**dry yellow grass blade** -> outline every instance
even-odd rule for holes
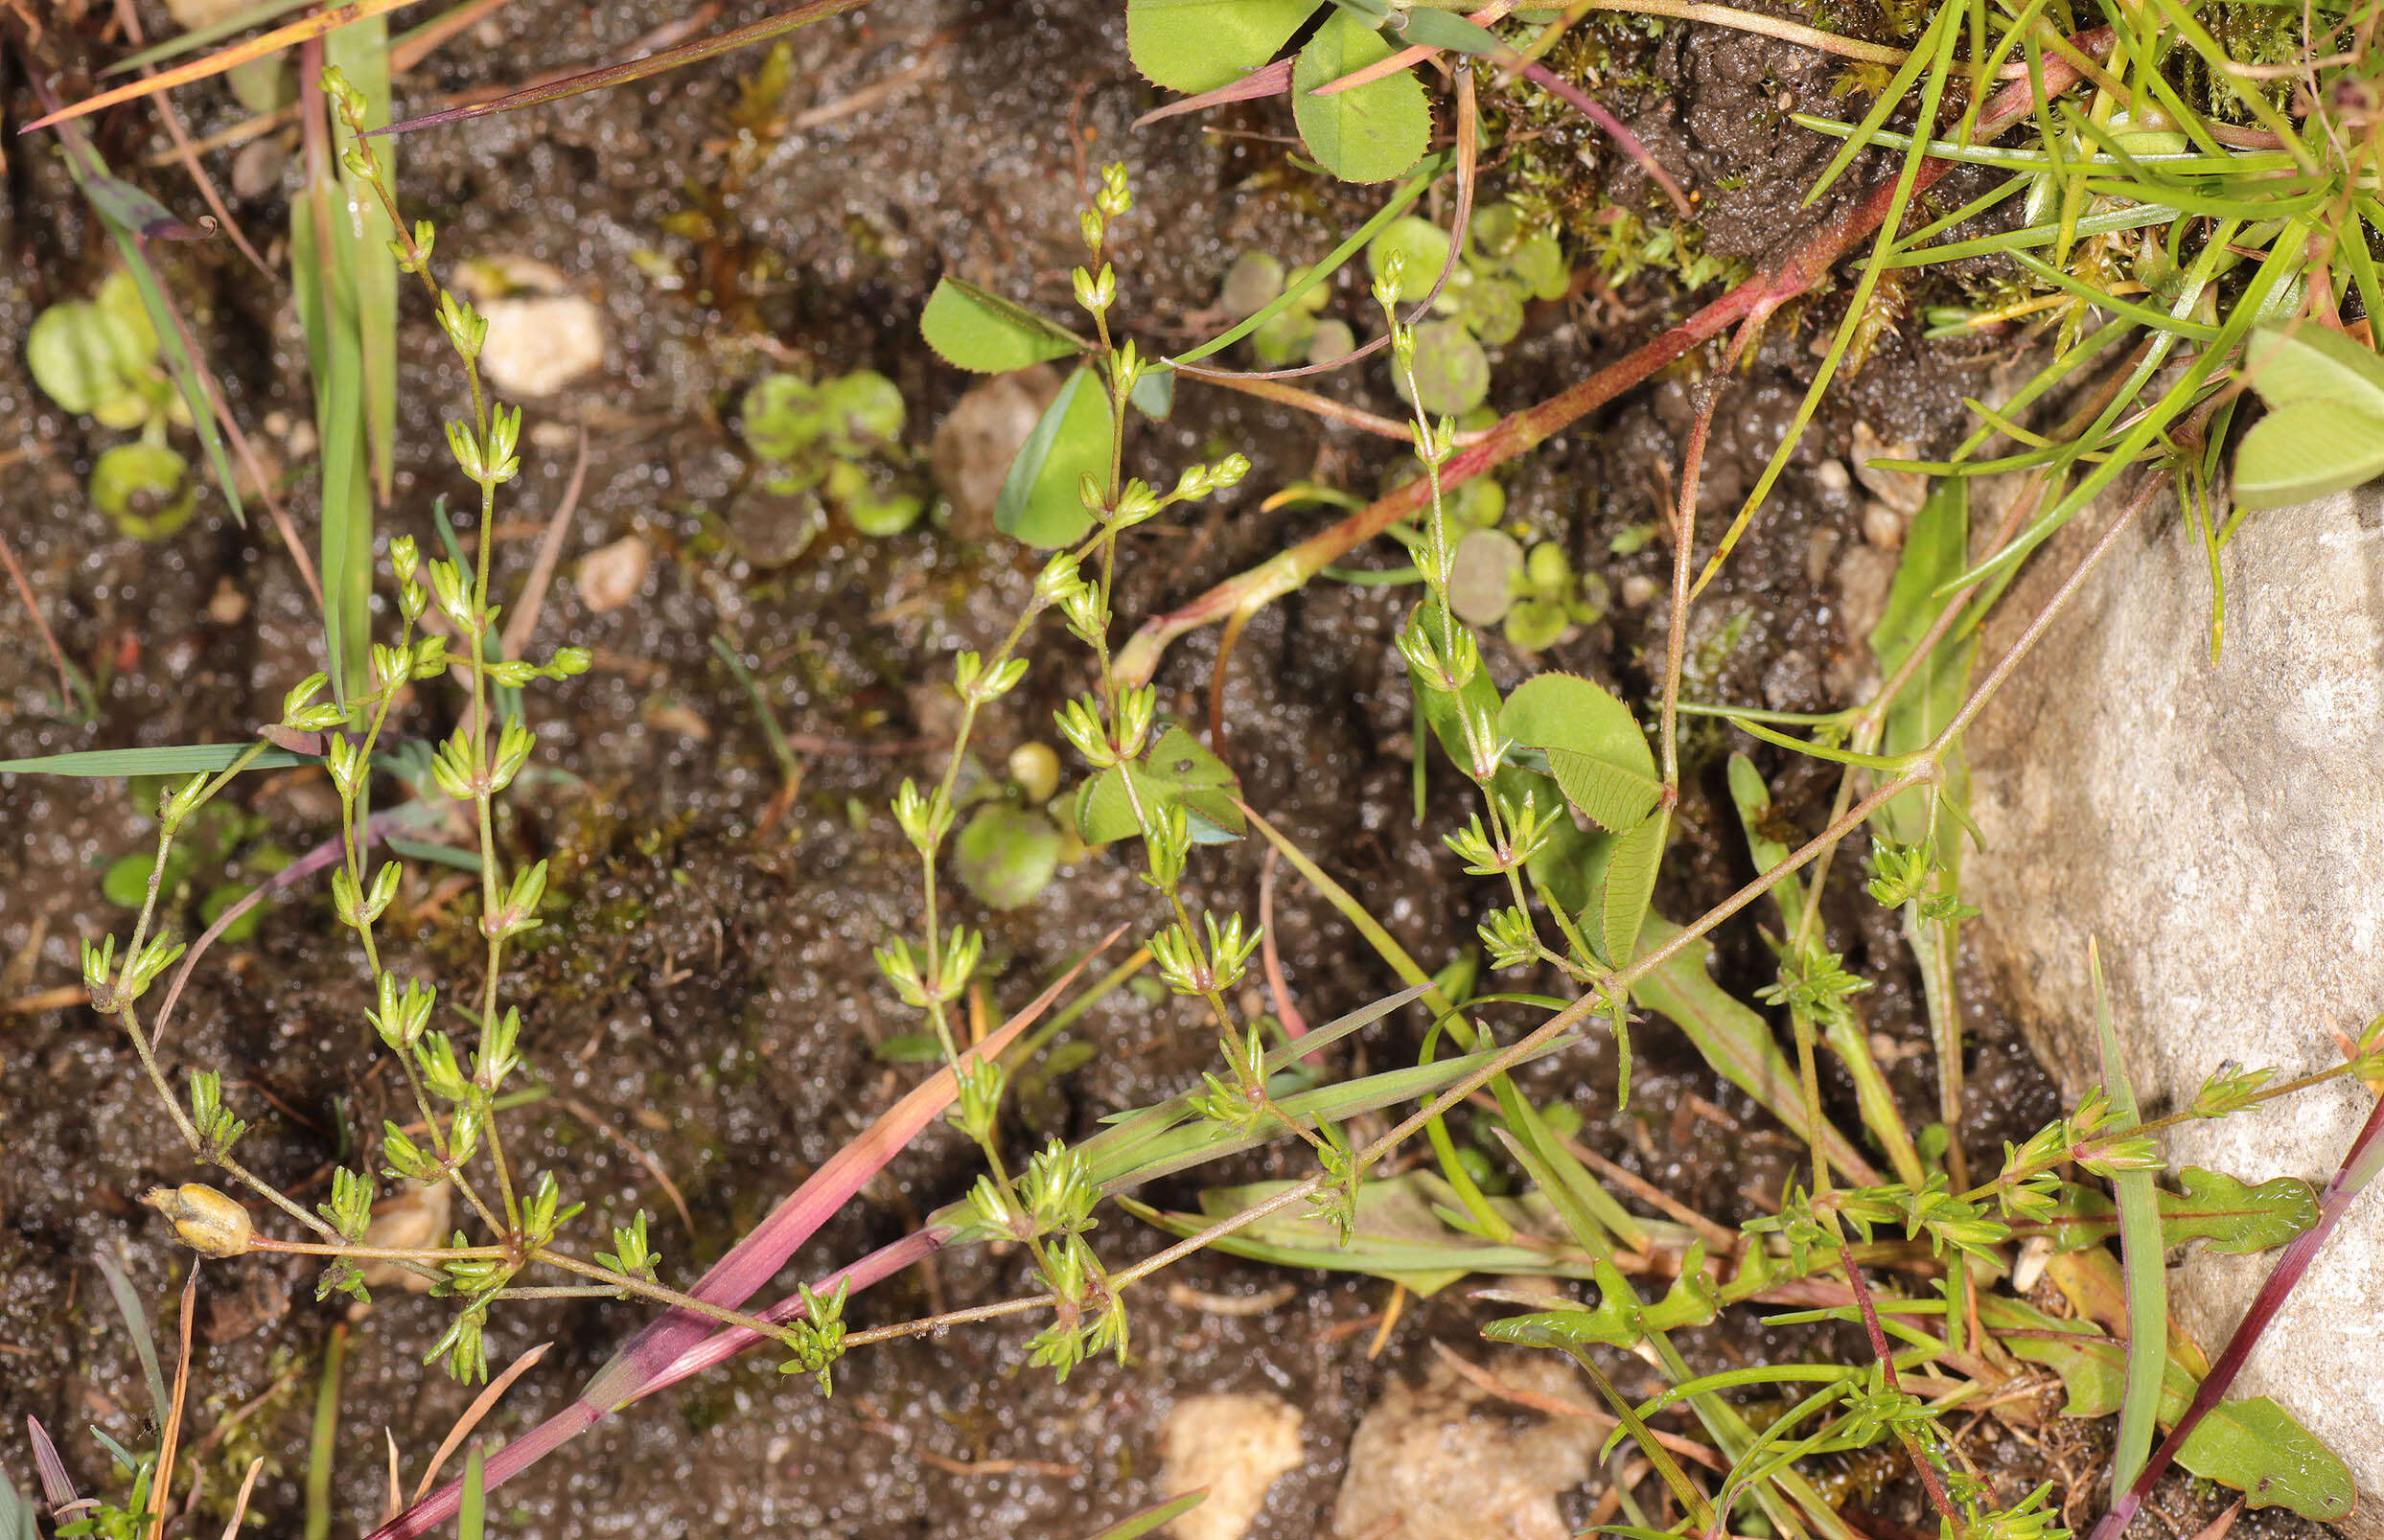
[[[103,92],[37,119],[20,131],[27,132],[78,118],[128,100],[171,89],[220,74],[245,62],[327,34],[343,26],[413,4],[417,0],[355,0],[232,45],[186,64]]]

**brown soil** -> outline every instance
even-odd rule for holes
[[[1033,568],[1010,544],[829,532],[790,568],[754,572],[724,540],[724,512],[749,473],[727,418],[742,386],[788,351],[897,381],[918,444],[968,382],[916,342],[917,308],[946,270],[1061,311],[1087,168],[1123,156],[1140,197],[1124,274],[1132,321],[1165,342],[1190,335],[1234,251],[1316,256],[1367,204],[1315,185],[1264,138],[1207,136],[1187,120],[1131,132],[1154,94],[1131,76],[1114,6],[932,0],[797,34],[788,114],[836,102],[929,57],[934,71],[867,109],[776,140],[706,254],[662,229],[720,174],[722,118],[758,55],[402,142],[403,195],[440,226],[439,256],[532,255],[603,300],[613,349],[601,376],[528,409],[537,447],[504,517],[538,524],[557,507],[584,426],[590,461],[566,561],[636,529],[661,552],[644,598],[598,617],[558,584],[541,637],[597,649],[598,670],[544,700],[542,778],[516,797],[503,838],[551,858],[571,908],[512,988],[548,1100],[514,1115],[512,1147],[606,1220],[649,1208],[667,1276],[688,1276],[913,1081],[870,1048],[913,1024],[878,982],[869,949],[912,919],[916,872],[883,808],[923,753],[813,756],[790,815],[761,827],[778,782],[750,703],[708,649],[732,633],[787,730],[876,744],[935,730],[915,684],[1005,629]],[[1160,1426],[1179,1395],[1267,1390],[1305,1411],[1308,1464],[1275,1486],[1256,1535],[1319,1533],[1351,1431],[1384,1381],[1475,1335],[1490,1311],[1456,1289],[1407,1312],[1378,1358],[1366,1351],[1383,1283],[1296,1274],[1297,1294],[1264,1315],[1220,1315],[1155,1287],[1137,1299],[1135,1355],[1055,1383],[1021,1366],[1028,1324],[1001,1323],[851,1356],[831,1401],[754,1359],[634,1410],[505,1490],[495,1507],[516,1534],[1070,1536],[1154,1499]],[[156,545],[120,538],[80,490],[102,436],[37,396],[14,348],[0,351],[0,523],[66,654],[100,684],[97,719],[61,715],[47,659],[19,600],[0,607],[0,759],[92,747],[240,740],[314,663],[319,632],[276,538],[208,498],[189,530]],[[136,1442],[147,1394],[90,1257],[120,1253],[167,1341],[187,1259],[134,1195],[194,1174],[117,1032],[83,1008],[9,1008],[0,1024],[0,1418],[42,1417],[87,1491],[108,1479],[86,1424]],[[1240,642],[1226,696],[1245,793],[1429,960],[1467,945],[1482,900],[1436,840],[1463,804],[1442,772],[1426,830],[1411,826],[1400,589],[1319,586],[1267,610]],[[414,1472],[471,1395],[421,1363],[448,1309],[387,1290],[366,1315],[314,1302],[310,1270],[255,1260],[208,1267],[198,1288],[196,1431],[264,1399],[206,1465],[212,1504],[251,1447],[270,1460],[257,1507],[294,1526],[315,1368],[334,1322],[350,1318],[334,1531],[356,1533],[382,1506],[384,1426]],[[359,958],[311,892],[198,969],[164,1057],[225,1074],[255,1167],[309,1203],[398,1101],[362,1013]],[[1699,684],[1710,698],[1823,708],[1848,654],[1821,545],[1860,542],[1859,500],[1818,472],[1861,413],[1886,438],[1939,442],[1956,418],[1963,365],[1894,337],[1832,405],[1700,618],[1701,640],[1743,613],[1744,635]],[[1531,1090],[1573,1102],[1599,1148],[1724,1223],[1748,1215],[1791,1172],[1796,1144],[1652,1023],[1627,1114],[1603,1043],[1536,1069]],[[1123,599],[1130,615],[1165,609],[1315,527],[1315,512],[1260,513],[1262,490],[1311,474],[1367,489],[1391,462],[1380,445],[1241,398],[1193,390],[1133,451],[1159,471],[1230,446],[1258,468],[1216,521],[1151,530]],[[73,984],[78,942],[127,924],[98,889],[104,865],[153,838],[123,782],[0,776],[0,975],[7,1001]],[[1655,515],[1687,414],[1679,381],[1662,381],[1547,446],[1508,477],[1509,503],[1614,586],[1666,570],[1662,542],[1615,560],[1609,540]],[[1826,88],[1793,52],[1701,33],[1669,52],[1684,100],[1635,111],[1659,151],[1686,143],[1700,182],[1742,181],[1708,220],[1718,249],[1755,255],[1810,170],[1735,124],[1752,58],[1764,92]],[[220,240],[175,250],[168,266],[245,423],[312,412],[289,305]],[[1120,992],[1071,1030],[1100,1050],[1015,1120],[1020,1148],[1182,1087],[1212,1060],[1211,1033],[1188,1012]],[[519,0],[404,83],[404,105],[626,51],[674,8]],[[105,245],[45,143],[10,144],[0,336],[96,280]],[[1097,853],[990,931],[1010,1005],[1123,916],[1150,917],[1123,859]],[[555,1344],[488,1425],[510,1435],[559,1407],[643,1317],[632,1307],[570,1301],[501,1313],[491,1358]],[[1678,301],[1650,286],[1543,312],[1497,364],[1493,402],[1520,405],[1630,345]],[[460,381],[419,294],[407,293],[396,530],[428,538],[430,499],[462,491],[436,428]],[[1709,518],[1731,511],[1801,395],[1810,330],[1781,325],[1724,402],[1706,479]],[[969,1150],[938,1128],[819,1235],[782,1283],[891,1240],[969,1181]],[[1333,912],[1292,885],[1277,894],[1281,950],[1302,1010],[1320,1021],[1379,995],[1392,979]],[[2049,1087],[1988,1000],[1974,1000],[1969,1142],[1982,1161],[2055,1111]],[[1659,906],[1685,916],[1748,875],[1720,783],[1722,738],[1694,733],[1699,783]],[[1900,939],[1841,882],[1832,941],[1881,986],[1863,1001],[1872,1031],[1916,1045],[1927,1035]],[[1024,1292],[1023,1259],[963,1251],[854,1301],[863,1326]],[[1629,607],[1540,659],[1644,695],[1665,605]],[[981,740],[986,763],[1038,734],[1083,667],[1054,628],[1029,683]],[[329,798],[319,778],[257,776],[238,798],[288,850],[322,839]],[[398,924],[406,966],[469,983],[474,964],[452,914]],[[2010,1490],[2095,1471],[2092,1455],[2004,1444],[1977,1452]],[[1200,721],[1214,639],[1180,644],[1161,677],[1165,707]],[[1205,1295],[1250,1295],[1285,1280],[1268,1268],[1205,1255],[1170,1276]],[[1198,881],[1215,902],[1256,909],[1258,850],[1204,853]],[[1792,819],[1818,826],[1827,781],[1767,758]],[[1693,1342],[1701,1362],[1791,1347],[1744,1321]],[[647,250],[697,264],[721,304],[659,286],[637,262]],[[234,210],[260,244],[286,229],[285,175]],[[148,115],[118,112],[98,137],[119,168],[151,151]],[[180,97],[195,136],[242,119],[228,94],[208,86]],[[1725,982],[1760,983],[1767,954],[1746,928],[1724,940]],[[1146,1255],[1160,1240],[1121,1216],[1098,1232],[1106,1256]],[[1925,1053],[1896,1071],[1916,1116],[1935,1102]],[[1218,120],[1240,134],[1281,134],[1288,119],[1267,104]],[[133,172],[179,211],[199,206],[178,171]],[[686,1230],[631,1144],[667,1169],[696,1218]],[[1280,1154],[1220,1170],[1232,1182],[1305,1169]],[[86,42],[57,25],[39,57],[70,63]],[[1883,1519],[1920,1524],[1910,1493],[1881,1498]],[[1378,1069],[1410,1046],[1408,1023],[1367,1054]],[[1330,388],[1384,404],[1378,372]],[[10,65],[10,116],[29,116],[25,71]],[[511,540],[498,561],[518,584],[532,542]],[[0,1464],[24,1487],[31,1466],[12,1435]],[[437,872],[401,901],[418,916]]]

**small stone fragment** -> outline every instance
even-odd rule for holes
[[[1884,551],[1894,551],[1900,548],[1905,536],[1908,517],[1886,502],[1874,499],[1865,503],[1863,513],[1862,525],[1864,538],[1870,544]]]
[[[606,353],[602,315],[592,301],[567,290],[563,274],[544,264],[520,257],[497,257],[467,264],[458,278],[489,326],[477,364],[500,393],[517,397],[548,396],[601,366]]]
[[[1302,1414],[1277,1398],[1261,1394],[1218,1393],[1191,1397],[1176,1404],[1166,1426],[1160,1489],[1171,1493],[1206,1486],[1207,1500],[1170,1525],[1167,1532],[1183,1540],[1240,1540],[1258,1515],[1275,1480],[1301,1464]]]
[[[623,607],[638,595],[651,565],[651,548],[642,538],[632,533],[585,556],[577,569],[576,586],[583,604],[593,613],[604,613]]]
[[[1875,459],[1914,459],[1918,448],[1909,442],[1886,443],[1864,423],[1858,422],[1852,429],[1850,450],[1854,475],[1870,494],[1908,518],[1916,514],[1928,496],[1929,479],[1918,472],[1877,468],[1868,463]]]
[[[1557,1496],[1587,1480],[1600,1426],[1586,1418],[1537,1417],[1489,1394],[1442,1362],[1420,1388],[1395,1381],[1362,1420],[1350,1447],[1347,1471],[1333,1512],[1332,1533],[1342,1540],[1395,1534],[1401,1540],[1565,1540],[1570,1531],[1558,1507]],[[1493,1359],[1487,1367],[1497,1380],[1520,1390],[1578,1401],[1583,1386],[1563,1362],[1551,1355],[1519,1354]]]
[[[976,540],[990,536],[1001,489],[1013,460],[1061,386],[1061,377],[1047,364],[1039,364],[984,380],[963,395],[937,429],[931,446],[931,464],[937,486],[951,502],[951,529],[962,539]]]

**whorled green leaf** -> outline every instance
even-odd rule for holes
[[[1662,783],[1647,740],[1631,709],[1609,691],[1580,676],[1554,672],[1539,675],[1519,685],[1498,712],[1498,732],[1521,747],[1544,754],[1549,772],[1577,811],[1609,832],[1624,833],[1645,823],[1662,795]]]
[[[1406,70],[1332,96],[1315,96],[1315,89],[1389,57],[1393,50],[1371,27],[1346,11],[1334,11],[1301,52],[1293,72],[1294,119],[1309,150],[1333,175],[1352,182],[1385,181],[1404,173],[1423,157],[1429,141],[1431,115],[1423,85]]]
[[[2222,1401],[2186,1440],[2177,1460],[2187,1471],[2242,1491],[2249,1507],[2281,1505],[2305,1518],[2337,1523],[2351,1511],[2357,1491],[2347,1467],[2273,1399],[2258,1397]],[[2051,1368],[2061,1379],[2068,1396],[2064,1415],[2102,1417],[2118,1411],[2124,1391],[2126,1345],[2079,1321],[2055,1318],[2014,1299],[1981,1294],[1979,1304],[1981,1322],[2014,1357]],[[2158,1414],[2161,1426],[2171,1427],[2190,1403],[2197,1378],[2172,1357],[2166,1365]]]
[[[1107,769],[1085,785],[1078,796],[1076,810],[1078,836],[1090,846],[1140,835],[1141,825],[1134,811],[1137,798],[1145,811],[1155,814],[1172,805],[1183,806],[1194,843],[1222,843],[1243,837],[1247,824],[1235,801],[1239,786],[1233,770],[1181,726],[1170,726],[1151,745],[1138,763]],[[1134,790],[1130,798],[1125,783],[1130,776]]]
[[[1088,474],[1099,482],[1108,474],[1114,421],[1109,394],[1102,380],[1089,369],[1075,370],[1045,411],[1013,462],[996,501],[996,529],[1035,547],[1050,548],[1073,544],[1090,529],[1093,516],[1083,505],[1079,485]]]
[[[1187,94],[1214,90],[1268,62],[1317,7],[1317,0],[1129,0],[1126,10],[1129,56],[1136,68],[1156,84]]]
[[[1085,342],[1058,323],[964,281],[947,275],[939,279],[920,316],[920,332],[932,350],[954,366],[980,373],[1002,373],[1083,351]]]
[[[2297,1178],[2278,1178],[2253,1186],[2222,1173],[2187,1166],[2179,1174],[2180,1191],[2163,1190],[2158,1197],[2164,1247],[2174,1248],[2194,1240],[2206,1241],[2213,1251],[2229,1254],[2250,1254],[2282,1246],[2315,1224],[2319,1208],[2311,1186]],[[2118,1232],[2117,1207],[2097,1189],[2069,1184],[2058,1190],[2054,1208],[2046,1219],[2015,1224],[2017,1235],[2047,1235],[2060,1253],[2079,1252],[2104,1243]]]

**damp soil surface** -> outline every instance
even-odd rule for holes
[[[886,808],[900,780],[938,770],[953,655],[997,642],[1029,591],[1033,555],[936,518],[891,539],[833,525],[782,562],[733,421],[742,388],[768,369],[882,371],[903,392],[916,452],[969,382],[917,342],[917,311],[942,272],[1064,313],[1078,207],[1099,164],[1123,159],[1138,195],[1121,263],[1127,323],[1165,348],[1206,334],[1218,277],[1243,248],[1312,260],[1369,207],[1300,168],[1274,103],[1134,130],[1157,96],[1127,68],[1118,8],[1081,0],[926,0],[798,32],[779,90],[738,116],[762,53],[399,141],[399,188],[448,261],[526,256],[599,305],[608,339],[600,371],[525,406],[525,470],[498,515],[499,586],[521,585],[546,521],[572,504],[536,645],[591,648],[590,674],[531,694],[542,743],[498,831],[510,860],[550,859],[558,902],[509,984],[541,1098],[509,1114],[509,1150],[588,1206],[591,1233],[643,1207],[668,1277],[689,1278],[924,1072],[893,1051],[918,1024],[881,983],[870,950],[916,923],[917,870]],[[1189,1394],[1264,1391],[1301,1410],[1303,1464],[1272,1487],[1254,1536],[1326,1534],[1352,1431],[1391,1376],[1422,1377],[1443,1344],[1478,1356],[1489,1305],[1458,1285],[1385,1320],[1390,1285],[1200,1254],[1137,1293],[1132,1354],[1054,1379],[1024,1366],[1027,1317],[851,1354],[831,1399],[752,1357],[629,1411],[501,1491],[498,1521],[518,1535],[1075,1536],[1156,1499],[1166,1417]],[[190,1259],[138,1195],[197,1176],[118,1029],[79,1002],[79,946],[129,926],[102,877],[154,832],[127,781],[0,775],[0,1420],[43,1419],[85,1491],[112,1480],[90,1428],[132,1445],[150,1436],[142,1370],[93,1260],[119,1261],[170,1352]],[[0,605],[0,756],[245,739],[318,659],[318,623],[270,522],[236,523],[212,491],[187,529],[153,543],[124,537],[81,491],[107,435],[38,395],[14,345],[0,350],[0,529],[94,710],[66,703],[23,598]],[[1432,967],[1469,944],[1488,898],[1439,843],[1466,808],[1445,762],[1417,826],[1399,588],[1318,584],[1260,614],[1230,659],[1224,748],[1248,798]],[[260,1455],[259,1510],[294,1530],[326,1349],[344,1340],[332,1531],[368,1529],[386,1493],[385,1428],[411,1482],[473,1393],[423,1363],[451,1308],[384,1285],[367,1309],[316,1301],[312,1268],[256,1257],[204,1268],[190,1322],[197,1533]],[[1863,683],[1863,635],[1890,568],[1842,459],[1858,420],[1886,442],[1942,447],[1983,358],[1927,349],[1893,328],[1824,412],[1691,629],[1694,695],[1798,712],[1834,706]],[[158,1050],[167,1075],[220,1070],[253,1168],[310,1206],[409,1108],[366,1023],[361,959],[318,890],[301,887],[195,969]],[[1608,612],[1536,659],[1490,648],[1501,683],[1557,666],[1645,699],[1668,622],[1665,524],[1696,379],[1676,372],[1561,435],[1503,474],[1509,512],[1607,585]],[[1240,492],[1139,534],[1121,588],[1128,617],[1163,610],[1320,527],[1331,512],[1261,499],[1302,478],[1371,494],[1399,462],[1396,447],[1244,396],[1189,388],[1130,448],[1154,481],[1231,448],[1255,463]],[[280,128],[205,158],[272,279],[218,238],[161,249],[164,270],[302,530],[312,528],[312,399],[284,264],[295,136]],[[1783,147],[1779,107],[1825,100],[1830,75],[1785,45],[1681,31],[1624,96],[1633,126],[1711,199],[1710,250],[1755,263],[1793,232],[1811,146]],[[1653,1021],[1640,1026],[1628,1111],[1603,1038],[1533,1068],[1527,1089],[1576,1109],[1591,1148],[1725,1226],[1769,1206],[1796,1168],[1797,1142]],[[1067,1070],[1025,1089],[1008,1130],[1018,1154],[1182,1089],[1214,1064],[1213,1030],[1181,1003],[1118,990],[1066,1030]],[[513,0],[401,79],[405,111],[651,47],[677,7]],[[987,929],[992,1010],[1014,1008],[1123,919],[1147,931],[1157,911],[1115,849],[1088,853],[1025,908],[961,915]],[[0,335],[17,339],[42,307],[89,293],[109,257],[46,142],[9,143]],[[1525,405],[1651,334],[1685,299],[1655,270],[1537,308],[1495,363],[1493,404]],[[1778,323],[1722,399],[1701,504],[1708,531],[1733,512],[1801,397],[1831,300]],[[432,501],[472,512],[437,429],[462,382],[427,305],[403,297],[399,450],[385,530],[432,540]],[[560,1408],[646,1314],[613,1301],[547,1300],[496,1316],[492,1363],[552,1345],[482,1426],[509,1437]],[[768,1298],[905,1233],[972,1180],[972,1152],[938,1126],[803,1248]],[[208,891],[325,839],[336,805],[319,771],[246,777],[222,841],[166,901],[183,935]],[[1936,1101],[1926,1021],[1899,935],[1840,881],[1829,938],[1877,986],[1860,1004],[1916,1120]],[[1286,872],[1272,898],[1289,996],[1310,1023],[1363,1005],[1397,982],[1347,923]],[[1691,789],[1657,907],[1686,919],[1750,876],[1722,782],[1725,739],[1690,732]],[[1991,1000],[1971,999],[1966,1143],[1981,1162],[2055,1114],[2054,1093]],[[419,864],[383,927],[399,969],[476,988],[470,897],[450,871]],[[1025,1257],[962,1249],[852,1301],[864,1327],[1032,1292]],[[107,47],[104,8],[64,6],[37,39],[12,19],[7,114],[30,118],[36,72],[72,95]],[[1029,682],[980,725],[977,755],[992,775],[1088,678],[1080,651],[1053,626],[1036,634]],[[2033,1440],[1980,1428],[1969,1451],[2007,1503],[2042,1480],[2093,1481],[2095,1432],[2052,1422]],[[101,118],[100,149],[178,212],[202,206],[146,111]],[[581,556],[633,534],[655,555],[631,603],[592,613],[570,578]],[[1702,1368],[1813,1347],[1741,1314],[1682,1343]],[[1163,710],[1205,725],[1214,635],[1180,642],[1159,675]],[[1200,852],[1200,896],[1255,912],[1261,851],[1254,840]],[[1789,825],[1823,823],[1832,782],[1757,747]],[[1769,976],[1762,940],[1745,925],[1720,936],[1720,975],[1744,996]],[[223,134],[251,113],[215,84],[176,98],[192,137]],[[801,765],[790,788],[753,699],[715,656],[715,638],[743,659]],[[1585,139],[1564,145],[1608,195],[1647,197],[1635,171]],[[1862,1499],[1877,1534],[1934,1526],[1892,1479]],[[1412,1061],[1422,1023],[1398,1018],[1355,1052],[1373,1069]],[[1117,1213],[1095,1235],[1112,1262],[1148,1254],[1166,1238]],[[1228,1183],[1304,1173],[1298,1146],[1212,1171]],[[1396,413],[1383,372],[1369,365],[1323,388]],[[407,733],[443,732],[452,708],[428,688]],[[2179,1487],[2164,1520],[2190,1531],[2210,1508]],[[743,2],[701,8],[702,31],[761,15]],[[1161,1207],[1197,1207],[1185,1177],[1144,1194]],[[0,1468],[28,1487],[26,1448],[9,1433]],[[1344,276],[1334,313],[1363,313],[1362,279]]]

